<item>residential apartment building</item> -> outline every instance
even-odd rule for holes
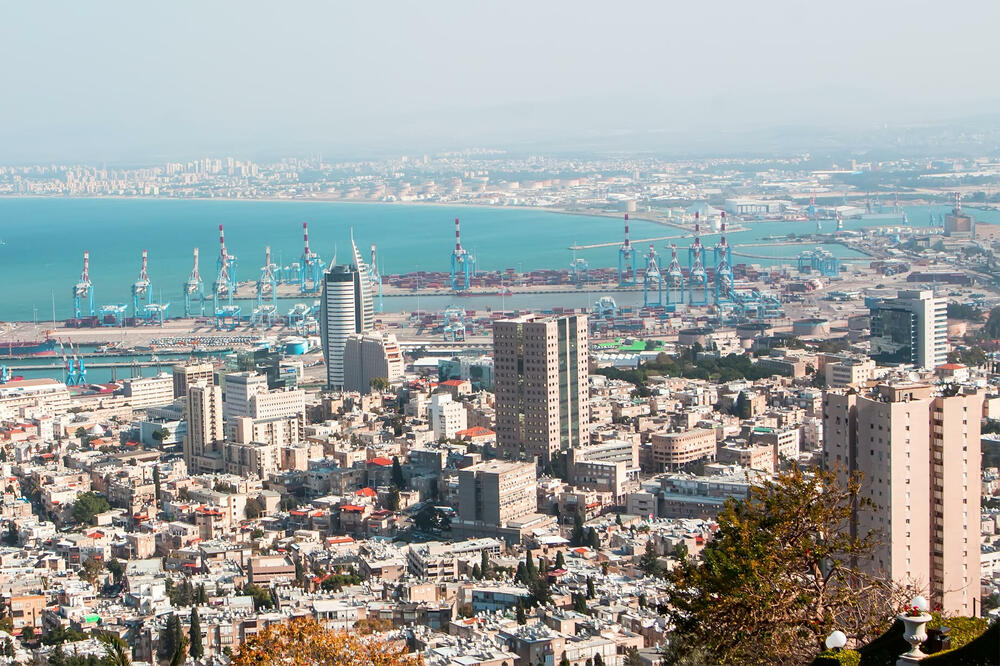
[[[449,393],[439,393],[432,396],[429,410],[431,425],[435,439],[455,439],[458,432],[467,429],[467,413],[463,405],[454,401]]]
[[[881,365],[911,365],[917,368],[932,369],[947,362],[948,345],[947,338],[947,304],[944,298],[935,298],[931,290],[901,290],[895,299],[872,300],[868,302],[871,318],[871,358]]]
[[[390,384],[398,383],[403,378],[404,366],[403,355],[396,338],[393,334],[380,332],[354,333],[346,339],[344,353],[344,390],[355,391],[365,394],[371,392],[371,381],[376,378],[386,379]]]
[[[464,521],[481,522],[493,526],[500,526],[537,512],[536,479],[535,464],[494,460],[459,470],[458,507],[459,517]]]
[[[189,471],[194,474],[221,469],[221,456],[224,434],[223,404],[221,386],[197,384],[188,387],[187,400],[188,430],[183,443],[184,459]]]
[[[529,315],[515,319],[494,322],[494,379],[498,444],[507,453],[516,457],[523,450],[526,455],[548,462],[557,452],[575,447],[587,441],[589,436],[589,350],[587,317],[583,315],[544,318]]]
[[[980,429],[983,393],[954,391],[943,394],[926,384],[882,384],[866,395],[831,390],[824,397],[824,458],[827,466],[840,472],[843,477],[852,472],[863,472],[861,496],[872,503],[875,509],[858,511],[851,527],[860,537],[873,532],[880,536],[875,553],[863,563],[871,572],[922,588],[933,605],[940,605],[945,613],[967,615],[978,611],[980,592]]]
[[[161,373],[154,377],[129,379],[124,382],[123,393],[134,409],[144,409],[148,407],[170,404],[174,398],[173,377],[166,373]]]
[[[195,362],[197,363],[177,364],[172,367],[173,391],[174,398],[186,397],[187,393],[187,388],[192,385],[198,383],[203,383],[210,384],[214,383],[214,367],[212,363],[206,362]]]
[[[656,432],[651,434],[651,443],[652,461],[657,471],[674,470],[698,460],[715,460],[717,446],[716,433],[712,430],[701,428],[695,428],[679,432]]]

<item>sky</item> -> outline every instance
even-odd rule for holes
[[[1000,111],[998,79],[1000,2],[985,0],[690,1],[426,0],[422,2],[274,2],[240,1],[100,2],[14,0],[0,4],[0,164],[74,160],[134,161],[189,158],[206,154],[361,155],[390,151],[571,144],[589,137],[613,138],[640,132],[706,137],[761,127],[868,127],[933,122]]]

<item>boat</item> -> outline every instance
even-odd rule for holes
[[[47,339],[38,341],[7,341],[0,344],[0,353],[4,353],[9,356],[43,355],[55,352],[56,342],[52,337]]]

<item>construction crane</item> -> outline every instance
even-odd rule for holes
[[[468,290],[471,285],[471,277],[475,275],[476,269],[476,259],[471,253],[462,247],[460,235],[460,226],[459,217],[454,219],[455,227],[455,248],[452,253],[451,260],[450,282],[452,291],[461,291]],[[461,283],[458,282],[461,277]]]
[[[95,316],[95,309],[93,288],[89,276],[89,251],[84,251],[83,256],[83,268],[79,280],[73,287],[74,309],[74,315],[75,319],[80,319],[82,314],[81,306],[81,302],[87,302],[87,308],[88,316],[92,318]]]
[[[204,284],[199,271],[199,250],[197,247],[193,249],[193,267],[188,279],[184,285],[184,314],[186,318],[192,315],[192,300],[196,301],[199,305],[200,309],[200,315],[204,317],[205,301]]]

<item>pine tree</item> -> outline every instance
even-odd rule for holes
[[[528,581],[524,562],[519,562],[516,569],[515,576],[516,580],[523,584],[527,584]]]
[[[594,666],[604,666],[604,662],[602,657],[599,653],[595,653],[593,660]]]
[[[623,523],[621,518],[621,514],[616,514],[616,517],[615,522],[618,527],[622,527]]]
[[[172,658],[177,648],[177,636],[175,632],[175,622],[176,618],[175,614],[171,613],[166,622],[164,628],[160,631],[159,640],[159,653],[162,658],[168,659]],[[179,620],[177,624],[179,627]]]
[[[558,551],[555,562],[555,569],[565,569],[565,561],[564,556],[562,551]]]
[[[296,557],[294,562],[295,566],[295,581],[297,586],[302,586],[304,582],[304,569],[300,558]]]
[[[586,584],[586,595],[587,599],[593,599],[595,596],[595,588],[594,583],[592,578],[588,577]]]
[[[197,603],[201,605],[202,604],[207,604],[208,600],[207,592],[203,583],[199,584],[197,598]]]
[[[568,658],[565,652],[564,651],[562,657],[560,661],[560,666],[571,666]]]
[[[197,606],[192,609],[190,620],[190,646],[189,653],[192,658],[197,659],[201,658],[204,654],[200,624],[200,619],[197,610]]]
[[[517,624],[522,625],[526,624],[526,615],[523,604],[519,601],[516,608],[516,618]]]
[[[547,560],[543,556],[539,556],[538,561],[538,575],[541,577],[546,577],[548,570],[548,565]]]
[[[482,572],[479,564],[478,563],[473,566],[472,572],[472,576],[477,580],[482,580]]]
[[[480,568],[483,578],[490,578],[490,565],[489,556],[485,548],[481,553],[481,557]]]
[[[525,571],[527,582],[529,583],[533,581],[539,576],[533,559],[529,551],[526,552],[525,563]]]
[[[579,512],[574,512],[574,524],[570,539],[571,545],[579,547],[585,545],[585,538],[583,522],[582,518]]]
[[[591,528],[588,530],[587,541],[587,545],[594,550],[599,550],[601,546],[600,538],[595,528]]]
[[[392,483],[398,488],[405,488],[405,479],[398,457],[394,455],[392,464],[391,477]]]
[[[161,482],[159,469],[158,465],[155,465],[153,471],[154,496],[158,506],[161,496]]]

